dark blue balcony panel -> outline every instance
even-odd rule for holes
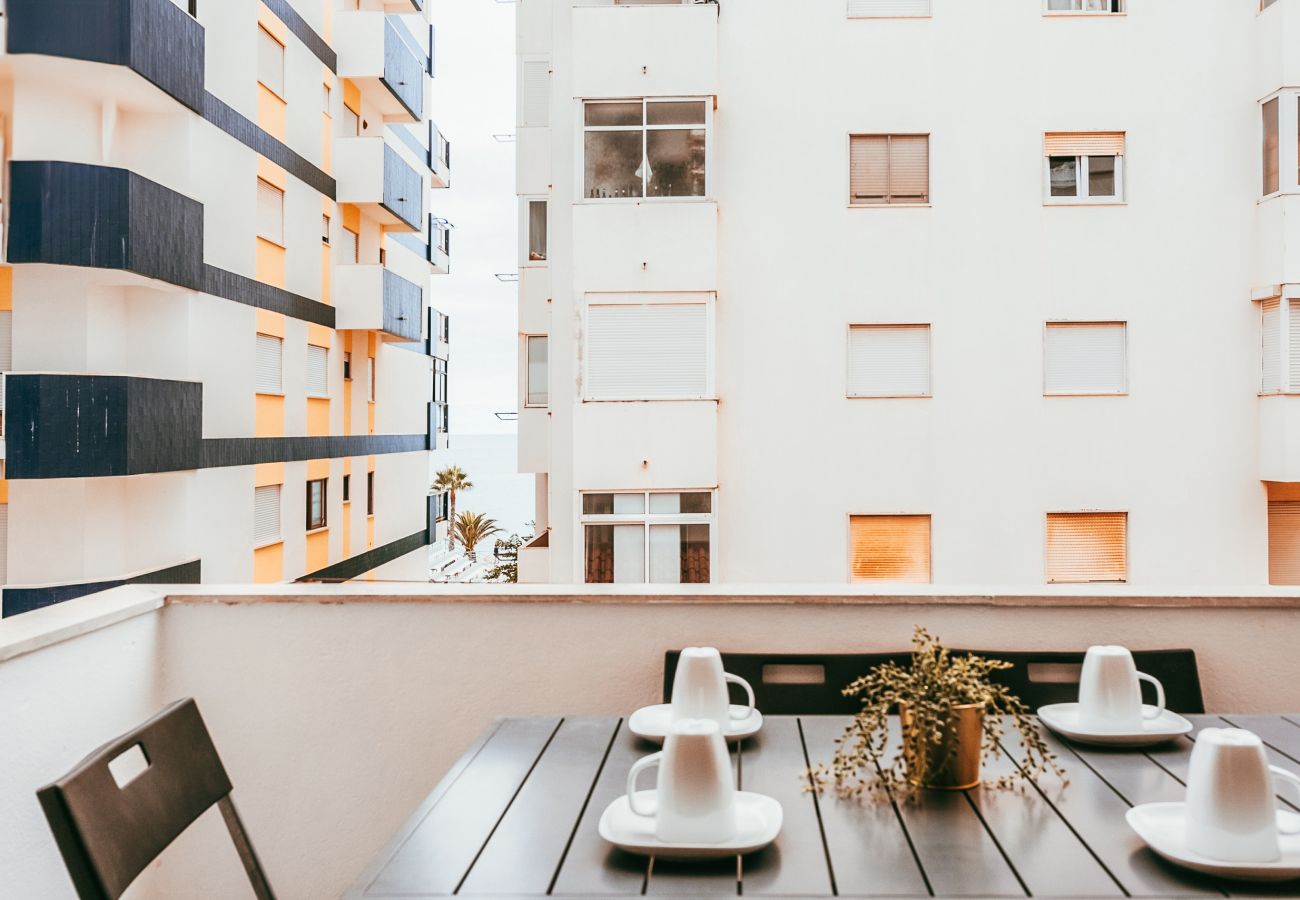
[[[386,18],[384,40],[384,73],[381,81],[413,118],[418,121],[424,121],[424,80],[427,74],[427,59],[422,58],[398,31],[399,25]]]
[[[385,143],[384,150],[384,176],[382,206],[389,212],[414,229],[419,230],[423,224],[423,182],[419,174],[390,146]]]
[[[17,161],[10,163],[10,217],[8,233],[8,263],[40,263],[124,270],[195,290],[203,289],[203,213],[202,204],[125,169],[65,162]]]
[[[422,334],[421,310],[423,297],[420,286],[397,275],[385,268],[383,274],[383,331],[408,341],[419,341]]]
[[[93,582],[83,582],[35,587],[9,586],[2,591],[2,617],[8,617],[129,584],[200,584],[202,579],[201,559],[187,562],[150,572]]]
[[[196,469],[200,466],[202,443],[202,387],[201,383],[123,376],[43,374],[11,374],[6,377],[6,475],[11,479],[121,476]]]
[[[204,91],[205,35],[203,27],[172,0],[6,0],[7,48],[9,54],[39,54],[123,66],[131,69],[192,110],[202,113]]]

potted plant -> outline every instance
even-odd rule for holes
[[[861,697],[863,707],[839,739],[831,765],[820,764],[808,772],[816,789],[833,786],[841,796],[852,796],[882,788],[905,793],[920,788],[959,790],[979,785],[982,760],[1000,755],[1004,724],[1011,724],[1024,748],[1024,757],[1014,774],[998,780],[999,786],[1008,786],[1018,778],[1030,781],[1049,771],[1062,775],[1054,754],[1048,749],[1027,707],[1004,686],[991,681],[990,673],[1012,667],[1010,663],[964,653],[950,653],[937,638],[918,625],[914,633],[910,668],[887,662],[843,688],[844,695]],[[898,711],[899,729],[891,728],[891,713]]]

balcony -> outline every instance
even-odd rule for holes
[[[450,188],[451,174],[451,150],[450,143],[442,134],[435,124],[430,121],[429,126],[430,133],[428,167],[432,173],[432,188]]]
[[[1259,420],[1260,426],[1261,480],[1272,482],[1300,482],[1300,394],[1264,396],[1260,398]]]
[[[448,274],[450,270],[450,237],[452,226],[445,220],[436,218],[431,216],[429,227],[430,241],[428,245],[428,261],[434,274]]]
[[[423,182],[419,174],[381,137],[342,137],[335,140],[334,157],[338,202],[358,205],[390,231],[418,232],[423,224]]]
[[[575,266],[574,281],[580,291],[717,291],[717,204],[710,201],[649,201],[598,201],[573,205],[574,244],[588,249],[579,265]]]
[[[549,561],[549,531],[544,531],[519,549],[518,556],[518,578],[520,584],[543,583],[549,581],[550,574]]]
[[[378,331],[387,339],[398,341],[418,341],[421,337],[422,289],[380,265],[341,265],[334,269],[337,314],[335,328],[342,330]]]
[[[383,0],[383,8],[386,13],[397,14],[420,12],[424,11],[425,0]]]
[[[203,286],[204,210],[199,203],[125,169],[65,162],[11,161],[7,261],[12,264],[37,263],[119,270],[197,290]]]
[[[635,5],[606,3],[599,5],[584,4],[573,10],[572,30],[573,64],[573,95],[579,97],[716,96],[718,92],[718,4],[673,4]]]
[[[339,76],[353,81],[360,89],[364,98],[380,110],[385,122],[418,123],[424,120],[427,79],[427,61],[399,32],[404,26],[389,20],[384,13],[376,11],[344,11],[337,14],[334,25]]]
[[[5,378],[6,476],[10,480],[118,476],[197,469],[201,463],[202,385],[198,383],[123,376],[35,374],[8,373]]]
[[[34,54],[126,67],[192,110],[201,114],[204,100],[205,34],[203,27],[172,0],[102,0],[93,4],[77,0],[6,0],[7,51],[10,56]],[[89,88],[97,82],[93,75],[83,82]]]
[[[1254,713],[1300,708],[1300,682],[1277,674],[1293,672],[1297,590],[1262,587],[1240,595],[1190,588],[1167,592],[1096,586],[1066,592],[981,590],[975,595],[923,586],[875,593],[850,587],[647,588],[443,586],[362,584],[157,588],[130,586],[19,616],[0,624],[0,714],[12,739],[0,743],[0,829],[14,838],[0,845],[6,892],[15,897],[71,897],[69,880],[32,792],[70,768],[82,755],[183,696],[196,698],[235,787],[234,796],[251,839],[281,897],[339,897],[457,759],[499,715],[621,715],[660,698],[664,651],[687,642],[756,651],[867,652],[904,648],[915,622],[969,646],[1020,649],[1075,647],[1116,635],[1196,650],[1209,709]],[[191,897],[196,883],[211,897],[251,896],[219,821],[208,817],[165,852],[164,865],[145,872],[134,897]],[[817,818],[809,809],[810,824],[787,823],[792,838],[805,833],[818,855]],[[1023,802],[1016,794],[984,794],[984,810]],[[1135,845],[1122,854],[1143,854],[1143,872],[1171,871]],[[802,754],[779,775],[796,793]],[[1073,808],[1095,794],[1073,784],[1064,795]],[[1105,754],[1106,762],[1145,761],[1142,755]],[[489,830],[501,815],[498,807],[483,818]],[[1050,809],[1030,824],[1057,820]]]

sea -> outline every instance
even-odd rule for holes
[[[457,493],[457,512],[470,511],[485,514],[496,520],[506,536],[512,534],[525,535],[533,533],[535,514],[534,475],[517,473],[517,436],[513,434],[451,434],[448,448],[434,453],[431,466],[431,483],[437,471],[449,465],[459,465],[474,485],[472,489]]]

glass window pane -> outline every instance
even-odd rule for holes
[[[675,584],[681,582],[682,558],[682,525],[651,525],[649,533],[649,582],[659,584]]]
[[[596,198],[640,197],[643,192],[642,171],[643,154],[643,131],[632,132],[585,132],[585,196],[590,199]]]
[[[526,406],[546,406],[549,401],[548,376],[548,338],[544,336],[529,336],[527,340]]]
[[[1073,197],[1078,195],[1078,157],[1051,156],[1049,160],[1050,184],[1051,196],[1058,197]]]
[[[651,102],[647,104],[647,125],[704,125],[706,121],[706,109],[704,101],[692,102]]]
[[[653,514],[676,514],[681,512],[681,495],[676,493],[656,493],[649,496],[649,512]]]
[[[1278,191],[1280,186],[1279,171],[1279,106],[1278,99],[1274,98],[1263,105],[1263,193],[1268,194]]]
[[[645,565],[645,525],[613,525],[613,583],[645,583],[646,578]]]
[[[622,515],[635,514],[639,515],[645,513],[645,495],[640,493],[613,494],[613,513]]]
[[[585,125],[590,126],[639,126],[643,124],[643,111],[642,102],[623,102],[605,103],[589,102],[585,104]]]
[[[647,156],[650,164],[650,173],[647,195],[661,197],[688,196],[705,196],[705,141],[706,131],[702,129],[649,131],[646,137]]]
[[[685,514],[702,514],[711,512],[711,493],[706,492],[681,493],[681,512]]]
[[[585,583],[614,583],[614,574],[613,525],[586,525],[585,530]]]
[[[1049,0],[1048,5],[1049,11],[1069,11],[1073,9],[1078,9],[1078,5],[1079,0]]]
[[[547,201],[529,201],[529,235],[528,261],[543,261],[547,259]]]
[[[600,494],[583,494],[583,515],[608,515],[613,513],[613,494],[604,493]]]
[[[1093,197],[1112,197],[1116,195],[1116,156],[1088,156],[1088,196]]]
[[[708,525],[681,525],[682,538],[681,569],[681,583],[710,583],[710,542]]]

